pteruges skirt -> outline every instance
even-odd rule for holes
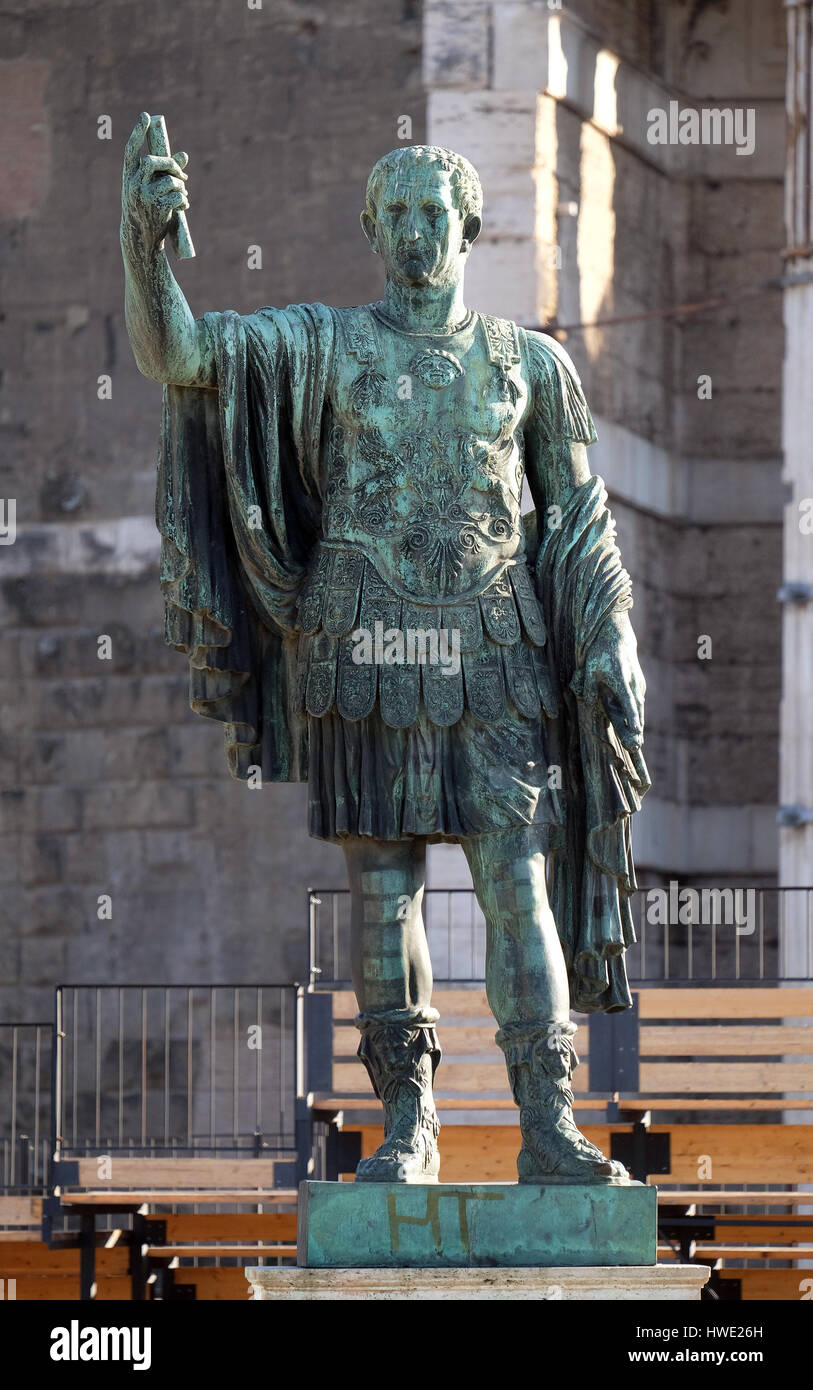
[[[407,728],[394,729],[383,723],[377,704],[368,717],[350,721],[333,710],[321,717],[309,716],[309,832],[315,838],[337,842],[347,837],[369,836],[380,840],[397,840],[409,836],[424,837],[430,841],[453,840],[529,825],[561,824],[562,818],[555,769],[549,769],[545,744],[546,716],[528,719],[507,707],[497,723],[483,723],[465,709],[461,718],[449,727],[431,724],[422,706],[417,720]]]

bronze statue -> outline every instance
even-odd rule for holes
[[[427,843],[449,839],[462,844],[487,924],[487,988],[521,1121],[520,1181],[624,1182],[628,1175],[582,1136],[573,1121],[571,1005],[581,1012],[630,1006],[623,951],[634,939],[628,899],[635,888],[629,822],[650,782],[641,752],[644,684],[628,614],[632,601],[601,479],[590,474],[585,447],[597,437],[576,369],[554,338],[465,308],[464,268],[481,226],[482,190],[472,164],[447,149],[405,145],[379,159],[368,181],[361,227],[386,270],[385,296],[377,303],[343,309],[314,304],[193,316],[170,270],[162,244],[187,206],[186,154],[138,156],[151,119],[137,123],[125,155],[122,228],[128,333],[140,371],[166,385],[157,507],[168,642],[189,656],[192,708],[225,724],[226,753],[233,776],[309,782],[309,833],[344,848],[352,896],[353,970],[363,1060],[385,1110],[385,1143],[358,1168],[357,1180],[433,1181],[439,1166],[432,1077],[440,1059],[430,964],[421,913]],[[521,492],[527,476],[536,511],[521,516]]]

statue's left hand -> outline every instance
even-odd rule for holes
[[[579,694],[589,704],[599,704],[604,710],[625,748],[640,748],[643,740],[645,680],[638,661],[636,639],[626,610],[608,614],[587,654]]]

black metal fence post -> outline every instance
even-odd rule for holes
[[[20,1134],[17,1138],[17,1161],[16,1186],[25,1189],[29,1187],[31,1178],[30,1167],[30,1140],[28,1134]]]

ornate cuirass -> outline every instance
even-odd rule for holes
[[[507,698],[526,717],[538,716],[541,702],[551,712],[554,700],[546,662],[544,621],[525,560],[525,539],[520,510],[524,471],[522,426],[529,410],[529,389],[522,367],[519,332],[514,324],[473,314],[458,332],[442,338],[401,333],[379,319],[374,306],[339,311],[341,325],[322,444],[323,513],[322,540],[299,603],[301,697],[308,712],[319,717],[335,706],[346,719],[365,718],[379,701],[385,723],[404,728],[417,718],[421,698],[432,722],[445,726],[459,720],[466,705],[486,723],[500,718]],[[353,663],[350,636],[357,627],[373,631],[377,622],[388,629],[457,631],[462,656],[461,671],[454,677],[428,665],[366,666]]]
[[[344,311],[330,390],[331,416],[324,443],[324,494],[323,537],[328,544],[348,545],[368,558],[385,581],[405,599],[427,602],[461,599],[479,594],[524,547],[520,507],[523,476],[522,425],[530,399],[522,371],[518,331],[513,324],[472,314],[461,331],[442,337],[413,335],[393,329],[377,318],[374,307]]]

